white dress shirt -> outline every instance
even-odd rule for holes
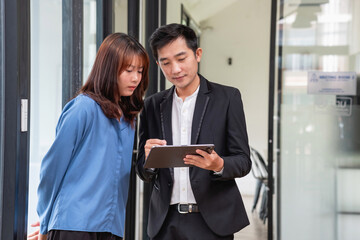
[[[196,91],[190,96],[186,97],[184,101],[178,96],[175,89],[173,96],[172,113],[172,129],[173,145],[186,145],[191,144],[191,133],[192,123],[196,100],[199,90],[199,86]],[[170,204],[185,203],[196,203],[195,197],[194,197],[190,182],[189,173],[189,167],[174,167],[174,182]]]

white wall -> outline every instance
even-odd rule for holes
[[[212,81],[227,85],[233,86],[239,89],[242,95],[246,119],[250,145],[256,149],[265,157],[267,156],[268,109],[268,80],[270,32],[270,2],[265,0],[241,0],[228,7],[213,17],[200,23],[203,30],[200,44],[204,51],[203,57],[201,63],[200,72]],[[250,174],[247,176],[237,181],[242,193],[248,195],[254,193],[255,183],[254,177]],[[232,58],[232,64],[228,65],[228,58]]]
[[[120,32],[127,33],[127,28],[128,20],[127,22],[128,15],[127,13],[128,5],[126,0],[115,0],[114,3],[114,32]]]
[[[200,73],[211,81],[238,88],[242,94],[249,138],[250,145],[256,149],[266,158],[267,154],[268,110],[268,91],[269,79],[268,75],[269,63],[270,27],[270,2],[266,0],[240,0],[207,19],[199,23],[202,30],[200,45],[203,49],[203,55],[200,66]],[[179,0],[169,2],[167,8],[168,12],[167,19],[168,23],[176,22],[180,23],[181,1]],[[255,182],[251,173],[247,177],[243,178],[238,181],[241,192],[248,195],[253,194],[255,186]],[[227,61],[230,56],[232,59],[232,65],[228,65]],[[191,8],[186,8],[190,15],[191,15]],[[167,81],[167,87],[172,86]],[[192,16],[195,20],[197,16]]]
[[[184,1],[180,0],[172,0],[167,2],[167,11],[166,22],[169,23],[180,23],[181,17],[181,3]]]
[[[269,77],[268,73],[269,65],[270,27],[270,2],[265,0],[241,0],[228,7],[218,14],[210,19],[201,23],[203,30],[200,44],[203,49],[203,56],[200,68],[201,73],[212,81],[238,88],[242,94],[246,117],[250,145],[257,149],[261,154],[266,155],[267,150],[268,108],[268,93]],[[232,65],[228,65],[227,59],[232,57]]]

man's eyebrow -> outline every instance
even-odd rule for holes
[[[176,54],[175,57],[178,57],[186,54],[186,52],[184,51],[181,52]],[[169,58],[160,58],[159,61],[160,62],[167,60]]]
[[[181,56],[186,54],[186,52],[182,51],[184,52],[181,52],[175,55],[175,57]]]

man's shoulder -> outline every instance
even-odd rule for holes
[[[171,93],[172,89],[173,88],[168,88],[170,89],[167,89],[157,93],[155,93],[145,98],[145,105],[148,105],[152,103],[158,104],[159,103]]]
[[[237,88],[230,86],[217,83],[209,81],[208,82],[208,83],[212,93],[216,95],[219,94],[229,96],[229,97],[237,93],[239,93],[239,90]]]

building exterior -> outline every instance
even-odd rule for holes
[[[191,26],[197,33],[204,52],[199,71],[212,81],[237,87],[241,91],[245,109],[250,145],[266,159],[268,176],[262,194],[267,196],[266,219],[267,239],[288,240],[307,239],[348,240],[360,235],[360,188],[355,186],[360,180],[360,11],[360,0],[229,0],[223,1],[211,0],[78,0],[0,0],[0,239],[22,239],[33,229],[28,226],[36,220],[36,194],[41,160],[55,137],[55,127],[62,108],[75,93],[86,79],[100,43],[110,32],[124,32],[135,36],[149,50],[147,38],[160,25],[175,22]],[[142,183],[133,172],[127,212],[126,239],[146,239],[147,206],[150,187]],[[150,85],[147,96],[170,87],[153,60],[150,66]],[[253,197],[257,181],[251,174],[237,182],[242,194]]]

